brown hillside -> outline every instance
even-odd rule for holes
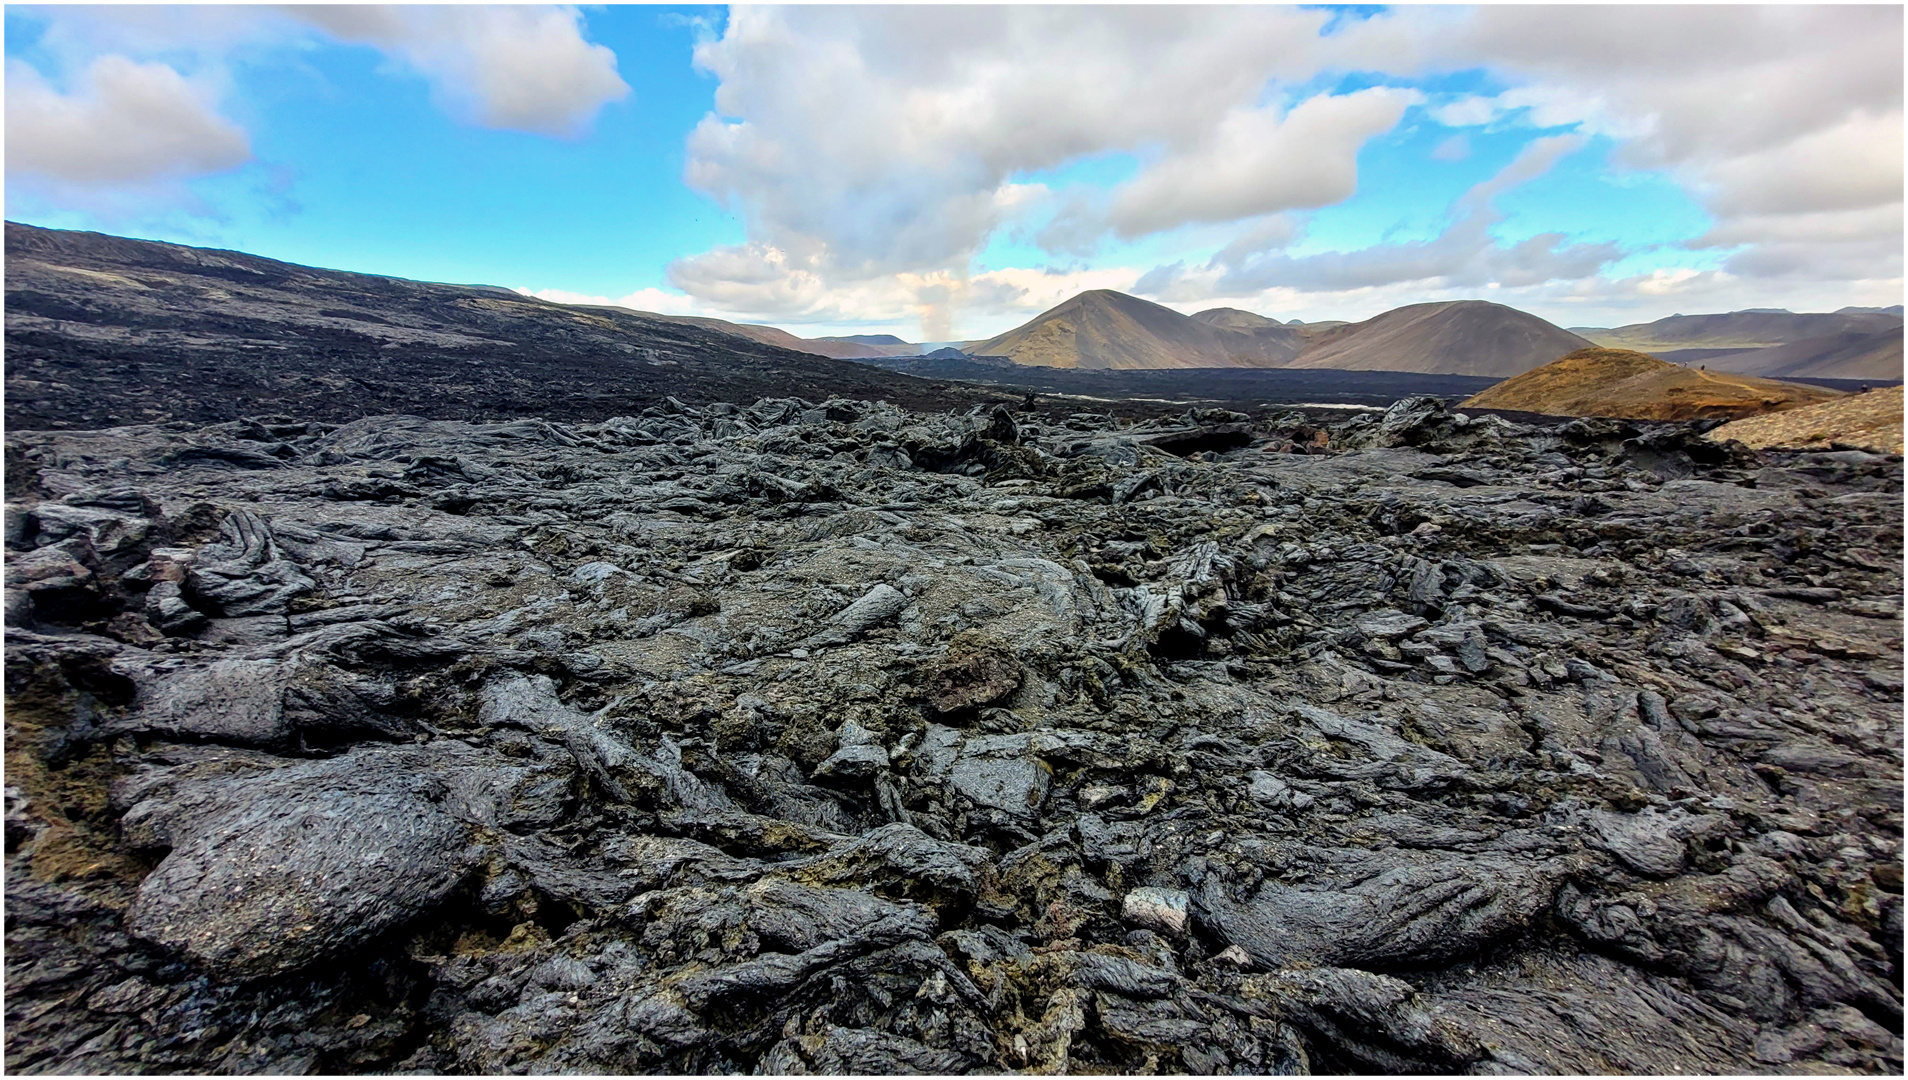
[[[1005,356],[1023,365],[1092,369],[1141,369],[1276,366],[1258,358],[1267,352],[1248,335],[1218,329],[1166,307],[1112,290],[1092,290],[1075,296],[1016,328],[972,348],[974,354]]]
[[[1803,406],[1841,396],[1838,392],[1811,386],[1681,366],[1632,351],[1592,347],[1574,351],[1550,363],[1497,384],[1468,399],[1463,405],[1557,415],[1666,420],[1737,418]]]
[[[1581,335],[1601,346],[1659,352],[1693,348],[1732,348],[1750,350],[1789,344],[1811,338],[1847,333],[1873,334],[1902,328],[1902,315],[1886,312],[1802,313],[1748,310],[1735,312],[1693,315],[1674,315],[1648,323],[1632,324],[1611,329],[1584,329]]]
[[[1715,357],[1707,361],[1710,367],[1741,373],[1779,378],[1813,377],[1894,381],[1903,379],[1903,332],[1900,326],[1874,333],[1849,332],[1809,338],[1783,345]]]
[[[1252,312],[1234,308],[1211,308],[1194,313],[1191,318],[1217,328],[1248,332],[1284,326],[1281,322]]]
[[[1483,300],[1407,305],[1362,322],[1337,327],[1317,336],[1288,367],[1498,376],[1520,374],[1562,354],[1588,346],[1587,341],[1531,314]]]
[[[1825,449],[1834,446],[1853,446],[1877,452],[1900,454],[1904,451],[1904,391],[1900,385],[1842,397],[1806,407],[1733,421],[1709,432],[1707,438],[1718,441],[1735,440],[1756,449],[1775,447],[1803,449]]]

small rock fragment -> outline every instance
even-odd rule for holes
[[[1189,897],[1185,891],[1142,886],[1127,893],[1122,902],[1122,917],[1127,921],[1141,926],[1175,935],[1183,935],[1187,926]]]

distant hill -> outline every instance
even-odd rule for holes
[[[906,346],[912,344],[892,334],[875,334],[873,335],[849,335],[827,336],[809,340],[820,341],[847,342],[881,346]]]
[[[1238,331],[1250,331],[1284,326],[1280,321],[1237,308],[1214,308],[1198,312],[1189,317],[1211,326]]]
[[[1809,405],[1841,396],[1839,392],[1812,386],[1678,366],[1635,351],[1588,347],[1494,385],[1463,402],[1465,406],[1571,416],[1593,416],[1667,420],[1720,418],[1732,419]]]
[[[980,400],[978,393],[760,342],[715,319],[716,327],[617,308],[560,305],[489,286],[446,285],[298,266],[252,255],[10,223],[5,224],[5,422],[11,429],[86,428],[174,420],[208,423],[269,414],[338,422],[393,412],[449,419],[539,418],[564,421],[634,414],[673,397],[691,403],[791,396],[881,398],[919,409],[966,408]]]
[[[1288,324],[1237,309],[1209,309],[1190,317],[1151,302],[1109,290],[1094,290],[1072,298],[1011,331],[968,347],[969,353],[1003,355],[1025,365],[1108,370],[1241,367],[1364,370],[1499,377],[1524,371],[1590,343],[1525,312],[1489,302],[1469,301],[1417,305],[1393,310],[1360,323]]]
[[[1838,378],[1901,381],[1904,375],[1904,339],[1900,326],[1876,333],[1846,332],[1803,339],[1788,344],[1706,358],[1701,361],[1713,369],[1778,378]]]
[[[1483,301],[1458,301],[1405,306],[1358,323],[1342,325],[1321,333],[1288,367],[1323,368],[1498,376],[1516,375],[1591,343],[1533,315],[1506,306]]]
[[[657,315],[653,317],[741,337],[753,341],[801,352],[841,359],[853,359],[889,355],[895,349],[848,339],[834,338],[805,339],[776,327],[758,324],[741,324],[713,318],[688,316]],[[895,342],[906,345],[896,337]]]
[[[1885,307],[1857,307],[1851,306],[1838,309],[1836,314],[1892,314],[1898,316],[1904,315],[1904,308],[1902,304]]]
[[[1898,332],[1904,323],[1900,312],[1846,311],[1831,313],[1796,313],[1774,310],[1748,310],[1716,314],[1676,315],[1646,323],[1632,324],[1611,329],[1585,328],[1578,333],[1598,345],[1656,353],[1670,350],[1730,348],[1743,351],[1786,345],[1804,340],[1842,334],[1874,334],[1892,329]]]
[[[1736,440],[1754,448],[1827,449],[1838,446],[1852,446],[1882,453],[1903,453],[1904,390],[1900,385],[1841,397],[1810,406],[1733,421],[1709,432],[1706,437],[1716,441]]]
[[[1111,290],[1095,290],[1078,294],[1020,326],[966,350],[976,355],[1003,355],[1022,365],[1108,370],[1277,366],[1279,353],[1296,354],[1293,344],[1218,328],[1155,303]]]

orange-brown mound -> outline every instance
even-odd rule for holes
[[[1812,386],[1677,365],[1635,351],[1586,347],[1545,365],[1499,383],[1466,400],[1465,406],[1561,415],[1663,420],[1730,419],[1797,408],[1841,396],[1838,392]]]
[[[1840,446],[1852,446],[1883,453],[1902,454],[1904,442],[1904,390],[1898,385],[1787,411],[1780,415],[1760,416],[1732,422],[1712,430],[1707,437],[1715,441],[1735,440],[1757,449],[1772,447],[1818,449]]]

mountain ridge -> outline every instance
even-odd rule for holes
[[[1737,348],[1745,351],[1794,343],[1809,338],[1849,332],[1877,333],[1903,325],[1900,313],[1870,312],[1800,313],[1765,309],[1747,309],[1731,312],[1687,315],[1677,314],[1653,321],[1610,328],[1582,328],[1578,334],[1604,347],[1657,351],[1696,348]]]
[[[976,354],[1001,355],[1025,365],[1102,370],[1262,366],[1277,366],[1251,359],[1272,350],[1255,345],[1253,336],[1219,329],[1170,308],[1117,291],[1101,289],[1079,293],[1013,329],[989,339],[967,350]]]

